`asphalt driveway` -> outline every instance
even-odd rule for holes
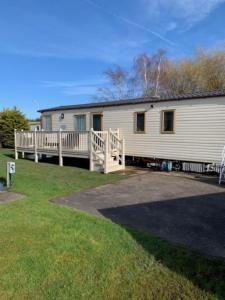
[[[225,257],[225,186],[217,186],[217,178],[211,178],[201,177],[197,179],[191,176],[183,176],[172,173],[151,173],[143,175],[134,176],[120,182],[73,194],[68,197],[57,199],[56,203],[83,210],[94,215],[111,219],[113,222],[147,232],[176,243],[189,246],[205,254],[209,255]]]

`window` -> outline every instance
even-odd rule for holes
[[[51,115],[48,115],[44,116],[44,129],[47,131],[51,131],[52,129],[52,119]]]
[[[86,129],[86,115],[75,115],[74,118],[74,127],[76,131],[85,131]]]
[[[175,133],[175,110],[165,110],[167,111],[162,111],[162,133]]]
[[[102,116],[103,118],[102,114],[93,114],[93,123],[92,121],[93,125],[92,123],[93,127],[93,130],[97,131],[101,131],[102,129]]]
[[[145,112],[139,112],[135,113],[135,124],[134,129],[135,133],[144,133],[145,131]]]

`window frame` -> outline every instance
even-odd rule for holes
[[[166,110],[162,110],[161,113],[161,133],[164,134],[175,134],[176,132],[176,110],[174,109],[164,109]],[[166,112],[173,112],[173,130],[169,131],[165,131],[164,128],[164,116]]]
[[[80,130],[76,130],[75,125],[75,121],[76,123],[75,118],[78,117],[83,116],[85,119],[85,129],[81,131],[87,131],[87,115],[84,113],[80,113],[82,114],[76,114],[72,117],[74,117],[74,129],[75,131],[79,131]]]
[[[134,112],[134,133],[137,134],[145,134],[146,132],[146,111],[136,111],[138,112]],[[143,114],[144,116],[144,130],[142,131],[138,131],[137,128],[137,115],[139,114]]]

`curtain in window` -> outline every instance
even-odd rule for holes
[[[86,130],[86,116],[84,115],[78,115],[74,117],[75,119],[75,130],[79,131],[83,131]]]
[[[45,116],[44,119],[44,129],[48,131],[51,131],[52,129],[52,123],[51,116]]]

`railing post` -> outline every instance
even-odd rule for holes
[[[121,163],[124,170],[125,168],[125,140],[123,137],[122,142],[122,160]]]
[[[121,129],[117,128],[117,137],[120,138],[120,130]]]
[[[60,127],[58,134],[58,140],[59,154],[59,166],[63,166],[63,162],[62,151],[62,134],[61,130],[62,131]]]
[[[112,147],[111,143],[112,141],[112,136],[111,131],[112,133],[111,128],[109,128],[108,133],[108,152],[111,153]]]
[[[37,146],[37,132],[36,127],[33,134],[34,134],[34,149],[35,163],[38,163],[38,159]]]
[[[108,132],[106,132],[105,147],[105,149],[104,153],[105,151],[104,155],[105,153],[104,162],[104,172],[106,175],[109,171],[108,168],[109,154],[109,150],[108,152],[109,148],[109,141]]]
[[[91,128],[91,130],[89,132],[89,158],[90,156],[89,160],[90,158],[89,167],[90,171],[94,171],[94,167],[93,156],[93,149],[92,144],[93,140],[92,142],[93,137],[92,132],[93,132],[93,128]]]
[[[24,160],[25,155],[23,151],[22,153],[22,157]],[[21,131],[22,132],[24,132],[23,128]]]
[[[14,129],[14,141],[15,155],[15,160],[18,160],[17,143],[17,131],[18,130]]]

